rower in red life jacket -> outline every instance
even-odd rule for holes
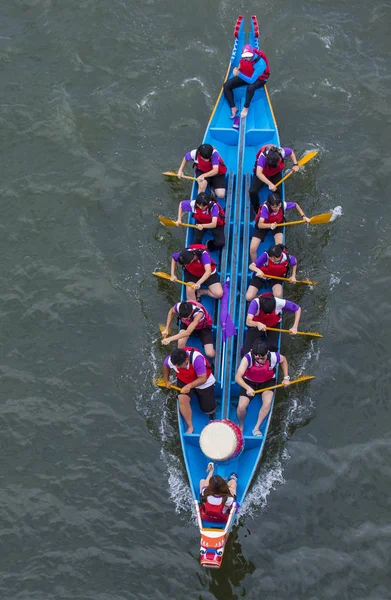
[[[207,469],[208,475],[205,479],[200,479],[200,513],[202,519],[218,523],[223,523],[227,521],[229,516],[230,511],[235,501],[236,496],[237,482],[238,478],[235,472],[230,474],[228,481],[218,475],[214,475],[214,463],[210,462]]]
[[[223,290],[216,269],[216,263],[210,256],[205,246],[201,244],[193,244],[179,252],[172,254],[171,269],[171,281],[178,281],[175,273],[177,262],[184,268],[184,278],[185,282],[191,283],[193,286],[186,286],[187,300],[197,300],[196,295],[196,290],[198,296],[207,295],[213,298],[218,299],[223,296]],[[204,283],[208,286],[207,290],[199,288]]]
[[[298,171],[299,169],[296,156],[292,148],[286,147],[278,147],[272,144],[268,144],[261,147],[257,153],[252,181],[249,192],[250,200],[255,213],[257,213],[259,206],[259,190],[266,184],[273,193],[277,190],[276,184],[282,179],[282,173],[285,167],[284,161],[289,156],[293,162],[292,171]]]
[[[282,202],[280,195],[277,193],[270,193],[268,197],[267,201],[262,204],[257,213],[255,219],[253,236],[250,245],[250,257],[252,262],[256,260],[259,243],[263,242],[270,230],[273,231],[275,244],[282,244],[283,240],[283,228],[278,225],[285,222],[285,215],[286,211],[295,208],[299,214],[301,218],[308,222],[311,220],[305,215],[298,203],[292,202]]]
[[[203,192],[198,194],[195,200],[184,200],[179,204],[178,217],[176,223],[178,227],[182,222],[182,215],[183,211],[190,212],[194,218],[198,229],[195,233],[193,240],[195,244],[201,244],[205,231],[210,230],[214,240],[210,240],[206,243],[207,247],[210,252],[219,250],[223,248],[225,244],[225,237],[224,233],[225,217],[224,212],[220,205],[211,198],[210,194]]]
[[[193,161],[195,172],[195,176],[198,183],[198,193],[205,192],[208,184],[213,188],[217,197],[221,199],[225,197],[226,187],[226,183],[225,176],[227,169],[222,158],[216,149],[211,144],[202,144],[197,148],[186,153],[178,170],[177,177],[182,177],[184,168],[187,162]]]
[[[244,432],[244,420],[246,415],[247,407],[254,396],[254,392],[260,390],[276,385],[276,365],[280,363],[283,373],[283,385],[290,385],[290,378],[288,374],[288,364],[286,358],[281,354],[268,351],[266,343],[260,340],[256,340],[251,351],[243,357],[236,375],[235,380],[241,387],[237,412],[238,421],[240,429]],[[260,430],[260,426],[268,414],[270,410],[271,403],[273,398],[273,390],[269,390],[262,393],[262,406],[259,412],[256,423],[252,431],[252,435],[257,436],[263,436]]]
[[[246,94],[244,106],[240,116],[243,118],[247,116],[249,107],[255,91],[263,87],[270,74],[268,59],[265,53],[247,44],[242,49],[241,59],[238,66],[233,69],[233,77],[227,80],[223,86],[224,94],[228,102],[231,109],[231,118],[235,118],[238,109],[235,105],[233,90],[239,87],[246,85]]]
[[[187,426],[186,433],[194,433],[194,428],[192,422],[192,411],[190,403],[191,395],[194,391],[197,397],[201,410],[210,416],[214,415],[216,408],[216,403],[214,391],[214,387],[215,379],[209,362],[197,349],[190,347],[186,347],[182,349],[176,349],[165,359],[163,367],[163,373],[166,387],[170,389],[169,375],[172,368],[176,373],[177,377],[176,386],[181,388],[181,392],[178,393],[179,408]]]
[[[266,327],[281,329],[282,313],[286,312],[295,314],[294,324],[290,329],[291,334],[296,335],[301,315],[301,310],[300,306],[291,301],[276,297],[270,292],[265,292],[251,301],[248,310],[246,321],[247,331],[241,352],[242,357],[249,352],[253,346],[255,340],[260,339],[266,342],[269,351],[278,351],[279,332],[271,331],[266,331]]]
[[[287,278],[290,283],[296,283],[297,260],[293,255],[289,255],[283,245],[279,245],[271,246],[267,251],[262,253],[255,261],[250,264],[249,269],[254,272],[250,284],[246,293],[246,300],[250,301],[254,299],[258,292],[268,281],[271,283],[274,296],[282,298],[282,286],[278,281],[272,279],[268,280],[267,275]],[[288,279],[288,273],[291,266],[292,268],[292,274]]]
[[[178,302],[169,310],[165,327],[161,333],[163,337],[161,344],[166,345],[172,342],[178,340],[178,348],[183,348],[187,343],[189,337],[193,332],[197,333],[202,343],[206,355],[210,358],[214,358],[215,352],[213,345],[212,323],[212,318],[203,305],[196,301],[193,300],[185,302]],[[170,326],[175,315],[178,315],[181,322],[179,333],[168,337]]]

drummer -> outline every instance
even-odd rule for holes
[[[255,261],[250,264],[249,269],[254,272],[246,293],[246,300],[250,301],[254,299],[258,292],[268,281],[267,275],[279,277],[287,278],[291,266],[293,271],[289,279],[290,283],[296,283],[297,260],[293,255],[289,255],[286,251],[286,247],[282,244],[278,244],[270,247],[267,251],[262,253]],[[283,289],[281,284],[276,280],[270,279],[274,296],[281,298]]]
[[[266,343],[260,340],[256,340],[251,351],[243,357],[236,375],[235,380],[241,387],[237,412],[239,428],[244,432],[244,421],[246,414],[247,408],[253,397],[256,391],[276,385],[276,366],[280,363],[283,373],[283,385],[290,385],[290,378],[288,372],[288,364],[285,356],[276,352],[269,352]],[[259,412],[257,420],[251,434],[257,437],[262,437],[263,435],[260,429],[262,423],[268,414],[270,410],[271,403],[273,398],[273,390],[269,390],[262,393],[262,406]]]
[[[202,519],[223,523],[228,520],[229,514],[236,497],[237,482],[238,478],[236,473],[231,473],[227,481],[219,475],[214,475],[214,462],[209,462],[207,469],[208,474],[206,479],[200,479],[200,511]]]
[[[187,426],[185,433],[189,434],[194,432],[194,427],[192,421],[191,396],[194,391],[198,400],[201,410],[212,418],[216,410],[216,403],[214,389],[215,379],[209,361],[197,349],[190,347],[186,347],[182,349],[176,349],[165,359],[163,367],[163,374],[166,387],[170,388],[169,374],[171,368],[176,372],[177,378],[176,386],[181,388],[181,392],[178,393],[179,408],[182,416]]]

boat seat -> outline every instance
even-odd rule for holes
[[[246,135],[245,142],[246,146],[255,146],[260,147],[270,143],[274,143],[275,139],[275,130],[267,128],[262,129],[260,128],[251,128],[246,131]]]
[[[237,146],[238,142],[238,134],[239,136],[238,130],[234,129],[231,127],[224,128],[216,127],[211,127],[209,130],[211,137],[215,140],[223,143],[229,146]]]

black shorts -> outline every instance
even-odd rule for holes
[[[251,387],[256,391],[257,391],[276,385],[276,379],[274,378],[266,382],[261,383],[253,382],[244,377],[243,376],[243,380]],[[247,390],[241,386],[240,391],[240,396],[244,396],[247,397],[250,401],[254,398],[247,395]]]
[[[200,277],[195,276],[190,273],[185,269],[184,270],[184,278],[185,282],[197,283],[200,278]],[[220,282],[217,272],[214,272],[206,281],[202,282],[209,287],[209,286]]]
[[[190,393],[195,392],[198,401],[201,409],[204,413],[209,414],[213,413],[216,409],[216,402],[214,390],[214,383],[208,387],[201,389],[197,388],[193,388]],[[176,385],[182,389],[186,384],[181,381],[177,379]]]
[[[265,275],[265,279],[258,276],[254,274],[251,280],[249,285],[254,287],[258,290],[266,286],[269,286],[269,284],[274,285],[279,283],[283,284],[283,281],[271,279],[267,279]]]
[[[216,175],[211,177],[207,177],[206,180],[208,182],[209,186],[215,189],[226,189],[227,185],[225,175],[221,174]],[[196,167],[195,172],[195,177],[198,177],[204,173]]]
[[[195,333],[197,333],[204,347],[207,344],[212,344],[213,346],[213,336],[212,329],[207,327],[195,330]],[[187,326],[183,323],[181,321],[180,328],[182,330],[186,330]]]
[[[262,242],[266,237],[269,232],[271,232],[274,236],[277,232],[283,234],[284,227],[277,227],[273,230],[266,228],[259,229],[256,224],[254,227],[254,231],[252,235],[252,237],[254,237],[258,239]]]

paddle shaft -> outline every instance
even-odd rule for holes
[[[317,337],[323,337],[322,335],[315,332],[303,332],[297,331],[297,333],[295,334],[291,334],[291,331],[286,329],[282,329],[270,327],[266,327],[266,330],[271,331],[279,332],[284,333],[289,333],[292,335],[307,335]]]
[[[168,176],[180,178],[181,178],[194,181],[196,180],[196,178],[191,176],[183,175],[180,177],[179,177],[177,173],[173,172],[163,172],[163,175]]]
[[[159,215],[158,220],[165,226],[177,226],[177,224],[175,220],[160,216]],[[182,223],[180,223],[179,226],[192,228],[196,228],[198,229],[197,225]]]
[[[163,279],[172,281],[171,280],[171,278],[169,274],[164,272],[153,272],[152,274]],[[182,281],[182,280],[177,279],[174,283],[178,283],[185,286],[192,287],[192,289],[194,284]]]
[[[303,157],[298,162],[298,166],[300,167],[302,166],[311,160],[313,160],[311,159],[319,153],[317,152],[310,153],[310,155],[307,155]],[[292,170],[286,175],[278,182],[274,185],[277,187],[280,185],[294,173],[295,171]]]
[[[277,384],[279,385],[272,386],[261,390],[255,391],[255,394],[262,393],[265,391],[273,390],[279,388],[285,387],[289,387],[288,385],[282,384]],[[299,378],[290,382],[289,386],[290,385],[315,378],[315,376],[304,376],[306,377]]]
[[[173,389],[177,391],[181,391],[181,388],[170,383],[170,387],[168,388],[166,386],[164,382],[160,381],[155,381],[155,384],[159,387],[165,388],[167,389]]]
[[[281,281],[290,282],[289,278],[274,276],[268,274],[268,275],[263,276],[267,279],[272,279]],[[314,282],[311,281],[297,280],[296,279],[296,283],[301,283],[305,284],[314,285]]]

